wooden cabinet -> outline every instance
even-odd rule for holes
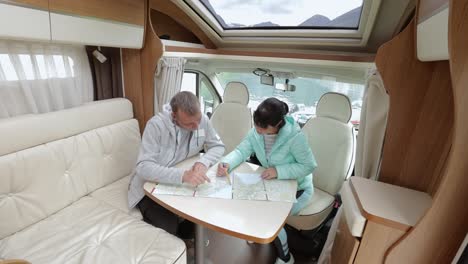
[[[51,31],[51,40],[56,42],[77,43],[104,46],[115,46],[129,48],[141,48],[143,44],[144,26],[144,0],[84,0],[80,1],[70,0],[49,0]]]
[[[0,38],[24,39],[46,41],[50,40],[49,13],[46,6],[44,10],[43,1],[9,1],[5,2],[0,2]],[[27,2],[38,2],[34,3],[25,3]],[[44,0],[46,4],[47,0]]]
[[[10,1],[0,2],[0,24],[7,25],[0,28],[0,37],[10,39],[21,39],[51,41],[57,43],[67,43],[130,48],[142,48],[143,42],[145,19],[145,0],[84,0],[80,1],[70,0],[24,0],[22,1]]]
[[[26,7],[37,9],[48,10],[49,1],[47,0],[8,0],[4,1],[1,1],[7,4],[9,3],[9,4]]]
[[[140,26],[144,26],[144,1],[140,0],[98,0],[100,1],[92,0],[82,0],[78,1],[74,0],[49,0],[49,7],[51,12],[63,14],[71,14],[75,16],[90,17],[119,22]]]
[[[361,215],[365,217],[364,230],[360,238],[354,237],[349,229],[348,222],[352,222],[352,219],[346,219],[347,214],[342,212],[331,254],[331,263],[383,263],[386,252],[393,245],[409,231],[421,218],[431,205],[432,199],[428,194],[421,192],[397,186],[353,176],[348,183],[353,194],[345,199],[353,199],[353,201],[343,200],[343,207],[348,206],[352,203],[356,203]]]
[[[360,247],[356,255],[354,263],[384,263],[384,258],[385,252],[407,232],[401,230],[371,221],[368,221],[365,228],[360,245]]]
[[[331,263],[336,264],[343,264],[347,263],[349,264],[353,263],[358,249],[359,247],[360,241],[351,234],[347,225],[346,221],[345,214],[341,214],[341,216],[336,234],[334,243],[331,255]]]

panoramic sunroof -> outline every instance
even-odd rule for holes
[[[358,29],[361,12],[363,4],[363,0],[289,0],[199,0],[206,8],[216,18],[218,22],[225,30],[240,29],[305,29],[309,28],[316,29]]]

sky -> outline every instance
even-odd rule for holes
[[[237,23],[247,25],[252,25],[257,23],[270,21],[281,26],[296,26],[316,14],[324,15],[331,20],[361,5],[363,0],[210,0],[211,4],[218,14],[222,16],[226,23]]]

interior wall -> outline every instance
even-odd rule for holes
[[[205,47],[211,49],[215,49],[216,45],[212,42],[198,25],[184,12],[171,1],[163,0],[149,0],[149,7],[166,15],[173,19],[179,24],[193,33],[201,42]]]
[[[163,45],[162,43],[155,33],[150,19],[149,18],[149,9],[147,5],[145,7],[146,12],[145,21],[145,34],[144,45],[141,50],[129,49],[122,49],[122,57],[124,81],[125,97],[129,99],[133,105],[135,117],[139,122],[140,132],[143,133],[146,123],[154,114],[154,74],[156,70],[157,64],[163,53]]]
[[[390,99],[390,105],[379,181],[426,192],[433,196],[437,190],[445,167],[452,140],[453,124],[453,98],[451,86],[450,71],[448,61],[422,62],[416,59],[415,24],[413,20],[404,31],[379,49],[376,56],[376,65],[381,75]]]
[[[446,170],[439,187],[434,197],[432,206],[424,217],[406,237],[389,251],[386,259],[388,263],[399,263],[403,261],[407,263],[450,263],[454,257],[468,231],[468,209],[464,203],[468,198],[468,165],[466,161],[468,154],[468,118],[466,114],[468,110],[468,86],[468,51],[465,46],[468,41],[468,2],[464,0],[451,0],[449,10],[449,47],[451,75],[453,85],[454,103],[454,127],[452,147]]]
[[[141,73],[141,61],[140,50],[134,49],[122,49],[122,66],[124,78],[124,82],[125,98],[129,99],[132,103],[133,108],[134,116],[138,121],[141,134],[145,126],[145,116],[143,96]]]
[[[9,0],[8,2],[14,3],[17,4],[24,6],[29,6],[40,9],[47,10],[49,9],[49,0]]]
[[[201,42],[193,33],[183,26],[167,15],[151,8],[150,12],[151,18],[151,22],[156,34],[159,38],[164,39],[194,43],[201,44]]]

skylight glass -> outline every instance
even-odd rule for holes
[[[225,30],[234,29],[297,29],[305,28],[318,29],[358,29],[363,2],[363,0],[199,0],[211,13]]]

